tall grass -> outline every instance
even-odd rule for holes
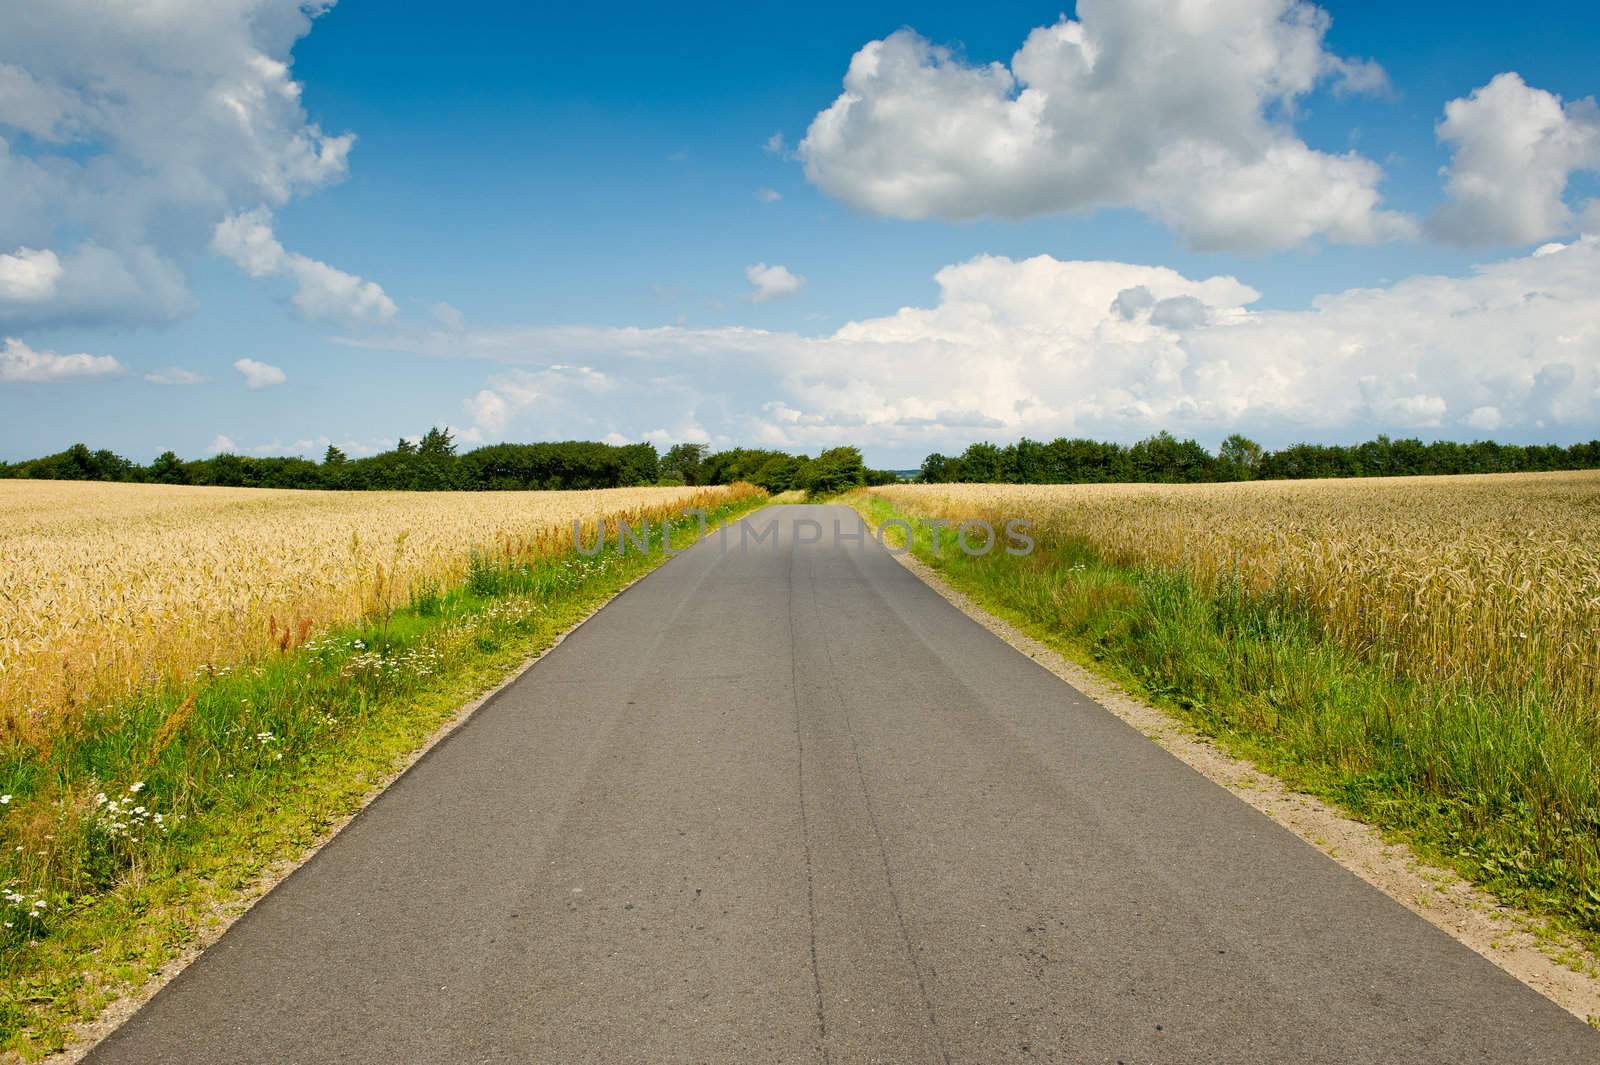
[[[1372,822],[1396,829],[1509,899],[1560,916],[1600,944],[1600,716],[1595,671],[1600,659],[1600,568],[1594,534],[1600,475],[1562,474],[1219,486],[893,487],[872,490],[869,509],[948,519],[1032,517],[1039,546],[1033,556],[972,559],[947,546],[936,559],[925,531],[917,550],[963,586],[1084,658],[1096,659],[1193,722]]]

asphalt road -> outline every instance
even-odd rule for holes
[[[876,546],[834,542],[828,524],[856,520],[843,508],[782,507],[749,520],[778,524],[779,543],[720,551],[715,540],[678,557],[609,605],[427,756],[90,1056],[94,1063],[719,1063],[1282,1062],[1600,1062],[1600,1036],[1202,777],[954,609]],[[795,546],[800,518],[821,519],[824,542]]]

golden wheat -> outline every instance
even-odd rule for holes
[[[1600,696],[1600,472],[1188,485],[957,485],[889,486],[872,490],[912,514],[950,519],[1031,517],[1042,539],[1082,538],[1110,563],[1182,568],[1202,580],[1237,579],[1253,591],[1288,595],[1311,611],[1331,635],[1403,674],[1525,690],[1535,686],[1562,704],[1595,713]]]
[[[637,488],[594,491],[461,493],[356,493],[0,480],[0,716],[0,728],[23,739],[49,733],[76,706],[200,668],[232,665],[273,649],[304,641],[310,629],[349,621],[405,602],[412,589],[429,584],[449,586],[464,578],[474,550],[500,558],[532,557],[570,546],[572,521],[662,519],[691,506],[714,505],[754,491],[748,488]]]

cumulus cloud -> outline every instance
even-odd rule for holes
[[[1506,431],[1557,439],[1591,433],[1600,416],[1600,246],[1599,234],[1481,267],[1463,276],[1416,277],[1385,287],[1329,293],[1300,310],[1256,310],[1259,293],[1231,276],[1191,278],[1167,268],[1111,262],[976,257],[938,272],[938,301],[852,322],[823,337],[753,329],[562,327],[390,335],[355,342],[449,358],[476,358],[506,364],[469,406],[479,426],[516,435],[520,412],[544,435],[599,436],[660,430],[669,442],[693,426],[717,447],[740,443],[804,449],[858,442],[910,460],[930,450],[958,448],[971,440],[1080,434],[1130,440],[1164,429],[1212,440],[1239,430],[1278,444],[1306,438],[1354,438],[1381,432],[1430,432],[1451,437]],[[583,390],[603,381],[604,403]]]
[[[397,309],[379,285],[339,270],[324,263],[286,250],[273,234],[271,213],[264,207],[223,219],[214,230],[212,248],[234,262],[252,278],[287,277],[297,286],[291,302],[305,318],[351,326],[390,319]]]
[[[1491,405],[1484,405],[1472,409],[1464,420],[1465,424],[1475,429],[1492,432],[1500,427],[1503,423],[1503,419],[1498,407]]]
[[[183,266],[205,246],[219,220],[260,203],[273,207],[344,177],[354,136],[327,133],[308,119],[289,65],[292,46],[333,3],[323,0],[166,0],[158,4],[105,4],[90,0],[54,0],[29,6],[26,17],[8,17],[0,42],[0,209],[0,251],[21,259],[23,250],[54,255],[61,270],[48,294],[22,302],[8,288],[0,289],[0,324],[37,326],[168,321],[192,311]]]
[[[71,324],[156,324],[174,320],[192,310],[193,302],[180,269],[149,247],[133,246],[117,251],[85,241],[63,257],[51,250],[20,247],[11,255],[0,254],[0,325],[18,328]]]
[[[122,373],[123,367],[114,357],[85,354],[59,354],[35,350],[16,338],[7,338],[0,350],[0,382],[37,383]]]
[[[795,274],[782,265],[769,265],[763,262],[746,267],[745,274],[753,289],[748,298],[755,303],[762,303],[794,295],[804,286],[805,278]]]
[[[465,401],[465,407],[473,422],[471,429],[475,439],[498,436],[505,432],[515,416],[544,402],[546,406],[558,408],[588,401],[611,389],[613,382],[603,373],[588,366],[555,363],[539,370],[516,369],[496,375],[487,382],[489,386]]]
[[[476,426],[481,430],[497,435],[504,430],[508,422],[510,410],[508,402],[501,395],[490,389],[484,389],[468,400],[465,405]]]
[[[63,273],[60,261],[54,252],[21,247],[13,255],[0,254],[0,304],[32,304],[41,302],[52,296]]]
[[[282,368],[248,358],[240,358],[233,363],[234,368],[243,375],[247,389],[258,390],[284,384],[287,378]]]
[[[764,203],[773,203],[782,200],[782,195],[778,191],[769,187],[763,187],[758,189],[755,195],[758,200]]]
[[[1600,169],[1600,110],[1592,97],[1567,103],[1555,94],[1528,86],[1517,73],[1502,73],[1467,97],[1449,101],[1437,130],[1438,139],[1454,148],[1447,171],[1446,202],[1429,221],[1430,232],[1462,245],[1525,244],[1572,231],[1575,216],[1563,199],[1570,176],[1576,171]]]
[[[237,444],[228,436],[224,434],[217,434],[208,446],[207,451],[211,454],[235,454],[240,450]]]
[[[1322,45],[1330,20],[1322,10],[1301,0],[1209,0],[1174,6],[1162,0],[1079,0],[1078,16],[1032,31],[1009,64],[975,64],[907,29],[864,45],[850,61],[841,96],[814,119],[798,149],[809,179],[826,192],[856,207],[900,218],[1014,218],[1119,206],[1134,207],[1165,222],[1198,249],[1269,250],[1320,237],[1362,244],[1411,234],[1412,220],[1380,207],[1380,167],[1356,153],[1330,154],[1310,148],[1288,124],[1300,99],[1326,83],[1345,91],[1369,91],[1385,84],[1379,67],[1330,54]]]

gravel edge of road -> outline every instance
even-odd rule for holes
[[[1115,683],[1074,662],[1006,620],[993,615],[924,562],[903,550],[892,557],[964,614],[1145,735],[1176,758],[1269,817],[1343,867],[1579,1019],[1600,1028],[1600,966],[1583,946],[1540,919],[1504,904],[1451,871],[1425,863],[1404,843],[1385,841],[1378,829],[1349,817],[1324,801],[1293,790],[1279,779],[1230,754],[1163,711],[1137,699]],[[1560,954],[1583,960],[1578,970],[1558,959]]]

